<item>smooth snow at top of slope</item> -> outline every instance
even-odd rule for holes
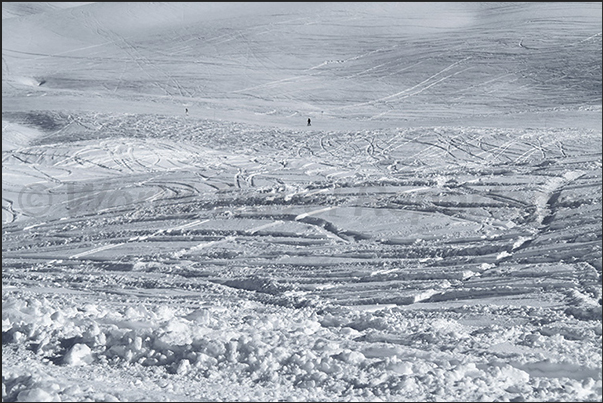
[[[342,128],[446,124],[465,125],[469,119],[479,125],[516,125],[518,112],[525,123],[539,127],[563,125],[564,116],[573,118],[582,125],[600,126],[600,120],[594,121],[578,108],[599,105],[601,23],[594,2],[570,8],[560,4],[491,5],[459,3],[251,3],[244,8],[234,3],[99,3],[4,21],[3,26],[3,78],[7,91],[25,77],[45,83],[29,94],[36,98],[52,89],[58,90],[54,108],[65,110],[72,102],[68,97],[85,91],[96,96],[79,101],[79,109],[106,110],[106,97],[122,99],[124,111],[138,112],[137,102],[144,96],[153,97],[170,114],[188,107],[196,116],[295,127],[309,115],[325,129],[338,130]]]
[[[2,19],[12,18],[25,16],[33,14],[46,13],[57,8],[61,9],[66,8],[77,7],[91,3],[87,2],[5,2],[2,6]]]

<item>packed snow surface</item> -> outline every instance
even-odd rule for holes
[[[601,3],[2,3],[2,44],[2,400],[7,401],[602,401],[601,272],[602,268]]]

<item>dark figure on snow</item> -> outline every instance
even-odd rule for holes
[[[311,120],[309,117],[307,121],[307,126],[311,126]]]
[[[188,115],[188,108],[185,108],[185,114]]]

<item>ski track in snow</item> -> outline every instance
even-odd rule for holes
[[[194,4],[100,3],[63,10],[53,4],[54,15],[83,22],[78,35],[48,34],[50,39],[11,35],[40,26],[35,16],[3,19],[3,361],[3,401],[197,401],[201,400],[406,401],[600,401],[602,395],[601,356],[601,130],[569,122],[600,113],[600,68],[589,64],[593,53],[600,56],[601,36],[595,23],[556,2],[545,11],[537,5],[506,4],[479,8],[495,39],[476,33],[484,27],[465,24],[465,5],[449,5],[456,29],[435,28],[419,2],[407,22],[422,35],[391,26],[396,10],[392,3],[343,10],[337,3],[298,4],[293,12],[271,2],[269,13],[259,5],[253,23],[227,4]],[[344,26],[360,46],[350,49],[348,37],[335,34]],[[101,107],[92,113],[84,107],[94,99]],[[134,27],[118,26],[136,14]],[[313,56],[298,58],[291,45]],[[554,36],[548,27],[552,20],[560,25]],[[76,98],[83,108],[71,106],[66,97]],[[312,116],[312,127],[304,127],[306,116]],[[553,52],[564,45],[567,57]],[[521,14],[521,31],[513,22]],[[314,56],[318,43],[327,47]]]

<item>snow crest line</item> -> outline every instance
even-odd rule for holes
[[[69,257],[71,259],[76,259],[85,256],[117,247],[134,241],[143,241],[156,236],[165,232],[169,233],[175,230],[180,230],[194,226],[202,224],[209,221],[209,219],[204,220],[196,220],[190,223],[178,226],[165,230],[159,230],[148,236],[132,237],[128,241],[114,244],[109,244],[76,254]]]
[[[125,242],[120,242],[122,243],[113,244],[109,244],[87,251],[77,254],[70,256],[70,259],[75,259],[92,254],[102,251],[114,248],[125,244]]]
[[[337,206],[331,206],[333,207],[329,207],[317,210],[311,212],[305,213],[300,214],[295,217],[295,221],[298,221],[310,216],[324,212],[332,210],[337,208]]]

